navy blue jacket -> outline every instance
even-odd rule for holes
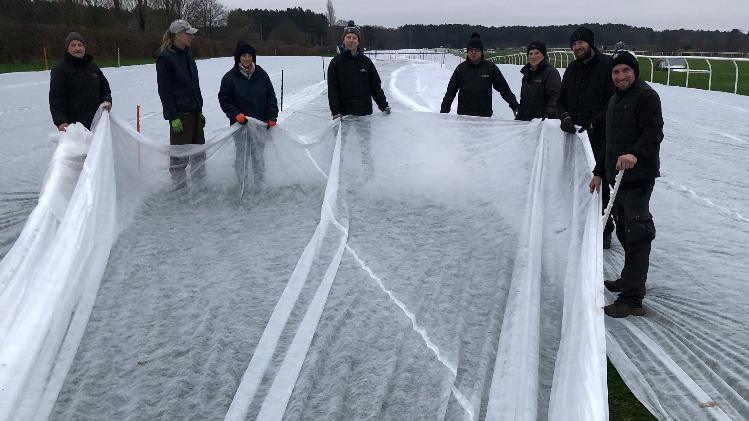
[[[236,65],[222,77],[218,98],[221,108],[231,123],[235,123],[235,117],[241,113],[248,117],[254,118],[264,122],[277,119],[279,113],[275,91],[267,72],[256,64],[255,69],[248,80],[242,73]]]
[[[194,112],[202,112],[203,100],[199,84],[198,70],[194,59],[188,48],[181,50],[173,46],[161,51],[156,61],[158,92],[162,103],[164,119],[172,121],[180,114]]]

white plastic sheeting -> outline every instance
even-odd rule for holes
[[[61,219],[43,199],[28,222],[28,228],[2,263],[2,300],[18,297],[13,311],[3,313],[2,381],[4,393],[2,419],[76,418],[84,414],[107,418],[149,418],[158,413],[185,419],[195,409],[186,403],[198,398],[203,417],[235,419],[607,419],[607,409],[602,305],[599,197],[586,192],[592,158],[583,138],[562,135],[550,122],[520,123],[413,113],[335,121],[317,135],[301,138],[283,130],[267,130],[260,124],[222,130],[207,145],[171,149],[153,144],[106,114],[96,126],[84,168]],[[174,345],[200,360],[206,338],[180,336],[181,344],[166,343],[151,320],[142,337],[132,333],[147,316],[168,319],[180,312],[149,313],[147,291],[175,281],[147,272],[130,273],[130,285],[144,305],[135,308],[126,295],[110,298],[108,287],[129,264],[118,257],[133,252],[127,236],[144,225],[163,238],[176,228],[151,221],[161,214],[227,203],[234,215],[284,199],[278,218],[296,206],[309,206],[308,196],[318,197],[319,219],[303,252],[285,251],[299,256],[295,265],[273,267],[274,273],[288,276],[284,289],[260,287],[249,270],[244,287],[275,306],[233,303],[231,314],[248,314],[259,323],[245,359],[231,362],[245,374],[223,378],[225,398],[211,399],[192,386],[172,394],[163,383],[172,369],[180,383],[199,383],[205,372],[175,368],[182,358],[139,361],[146,371],[101,362],[113,357],[108,347],[155,346],[167,354]],[[234,169],[234,141],[264,142],[265,179],[242,198]],[[147,197],[169,186],[166,155],[208,152],[206,180],[191,180],[189,189]],[[85,151],[66,152],[74,137],[72,131],[61,139],[50,173],[43,196],[51,189],[60,192],[59,209],[75,179],[75,167],[55,168],[80,158]],[[152,249],[147,255],[169,274],[185,270],[164,250]],[[28,237],[48,212],[47,242]],[[262,249],[242,254],[236,265],[268,259]],[[126,320],[107,318],[110,299],[131,309],[118,314]],[[194,331],[195,311],[171,321]],[[244,337],[212,338],[230,348],[247,343]],[[83,330],[102,278],[105,283],[84,336]],[[153,375],[166,397],[138,381]],[[120,230],[127,227],[106,271],[110,250]],[[220,214],[200,215],[207,230]],[[217,282],[235,283],[225,272],[216,272]],[[149,279],[146,289],[137,288],[138,277]],[[222,247],[218,244],[201,244],[207,250]],[[26,294],[17,295],[12,288],[27,288]],[[273,218],[256,223],[273,224]]]

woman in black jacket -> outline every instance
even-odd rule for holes
[[[520,70],[523,75],[521,89],[520,107],[517,114],[516,119],[529,121],[535,118],[558,118],[557,102],[561,86],[561,78],[556,68],[550,64],[546,56],[547,52],[545,43],[538,41],[533,41],[528,45],[527,50],[528,63]]]
[[[277,100],[273,86],[267,72],[256,64],[256,54],[254,48],[248,43],[244,41],[238,41],[235,51],[233,68],[226,73],[222,79],[218,97],[220,105],[229,120],[230,124],[236,123],[244,125],[251,118],[264,122],[269,129],[275,126],[278,114]],[[247,165],[251,162],[256,188],[263,179],[264,162],[262,158],[264,149],[264,144],[248,137],[249,130],[240,130],[235,137],[235,147],[236,153],[235,170],[242,186],[247,176]]]
[[[78,122],[90,129],[94,117],[100,105],[110,111],[112,102],[111,91],[108,81],[100,69],[94,62],[92,56],[86,53],[86,43],[84,38],[79,32],[71,32],[66,36],[64,58],[51,71],[49,98],[50,109],[53,120],[59,131],[65,131],[68,125]]]

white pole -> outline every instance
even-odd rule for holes
[[[705,59],[708,65],[709,69],[709,83],[708,88],[709,92],[711,90],[712,78],[712,68],[711,63],[709,59]]]
[[[690,70],[689,66],[688,59],[685,59],[686,67],[686,86],[684,87],[688,88],[689,86],[689,74],[690,74],[689,70]]]
[[[654,79],[654,64],[652,58],[648,57],[648,58],[650,62],[651,68],[651,75],[650,82],[652,83]]]
[[[118,67],[121,67],[120,49],[118,46],[117,48],[117,63]]]
[[[739,71],[738,66],[736,60],[732,60],[733,64],[734,63],[736,74],[734,91],[735,95],[738,91]]]

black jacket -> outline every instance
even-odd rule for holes
[[[49,98],[50,109],[54,124],[58,126],[64,123],[72,124],[78,122],[90,129],[95,114],[102,102],[112,102],[111,90],[108,82],[100,69],[94,62],[92,56],[86,55],[81,59],[74,57],[66,52],[64,58],[51,71]]]
[[[373,62],[360,51],[353,55],[347,50],[332,59],[329,65],[327,73],[329,106],[332,115],[369,115],[373,113],[372,98],[376,103],[381,111],[389,106],[381,86],[381,80]]]
[[[563,77],[558,104],[558,111],[560,115],[568,111],[574,123],[588,129],[593,121],[596,131],[603,126],[606,105],[613,94],[615,90],[611,74],[612,66],[612,58],[599,52],[595,52],[594,56],[587,61],[573,61],[566,70]]]
[[[173,46],[161,51],[156,61],[158,91],[162,104],[164,118],[170,121],[185,113],[202,111],[203,100],[199,84],[198,70],[194,59],[188,48],[181,50]]]
[[[557,102],[561,85],[561,78],[556,68],[545,59],[540,64],[538,69],[532,70],[530,64],[527,64],[520,70],[523,75],[521,86],[521,92],[520,107],[516,119],[529,121],[535,118],[550,118],[554,119],[559,117],[557,111]]]
[[[259,66],[255,64],[255,69],[248,80],[242,73],[236,65],[222,77],[218,98],[221,108],[229,119],[231,124],[235,122],[235,118],[240,112],[248,117],[254,118],[264,122],[277,119],[279,113],[275,92],[268,74]]]
[[[660,176],[659,170],[660,166],[659,154],[660,144],[664,137],[663,132],[663,122],[660,98],[655,90],[639,78],[627,91],[615,93],[610,100],[607,109],[605,120],[606,130],[606,140],[604,146],[598,156],[594,175],[603,176],[612,183],[615,178],[617,160],[621,155],[632,154],[638,158],[634,168],[625,171],[622,181],[622,186],[632,186],[651,183],[655,178]]]
[[[493,63],[483,59],[477,64],[473,64],[466,60],[457,66],[449,82],[446,93],[443,99],[440,112],[449,114],[451,105],[457,92],[458,96],[458,104],[457,113],[461,115],[467,115],[489,117],[493,116],[492,101],[492,87],[500,93],[502,97],[509,105],[511,109],[516,110],[519,106],[517,100],[498,67]]]

